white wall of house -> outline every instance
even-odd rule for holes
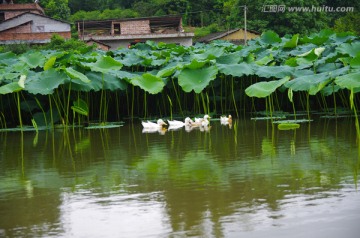
[[[37,14],[27,13],[22,15],[8,20],[1,23],[0,24],[0,32],[12,28],[28,22],[31,22],[31,30],[33,33],[38,32],[63,32],[70,31],[71,29],[70,25],[71,24],[60,21],[39,15]]]

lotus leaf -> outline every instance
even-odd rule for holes
[[[274,60],[274,58],[272,54],[269,55],[264,57],[259,60],[255,61],[256,64],[261,65],[261,66],[266,65],[270,62]]]
[[[178,76],[178,80],[179,84],[185,92],[189,92],[193,90],[196,92],[194,93],[199,93],[209,85],[210,81],[214,80],[215,79],[218,72],[218,69],[214,66],[210,66],[210,67],[199,69],[184,69],[180,72]]]
[[[73,106],[70,108],[75,112],[81,114],[81,115],[88,116],[89,110],[87,103],[83,100],[81,99],[79,99],[73,102]]]
[[[254,68],[251,64],[241,63],[239,64],[219,64],[218,66],[219,72],[220,72],[226,75],[231,75],[237,77],[241,77],[244,75],[250,75],[254,74]]]
[[[39,94],[46,95],[51,94],[55,91],[53,90],[59,87],[59,85],[63,84],[68,77],[65,73],[57,71],[54,69],[49,69],[49,70],[38,73],[36,73],[29,75],[25,83],[25,87],[28,92],[32,94]]]
[[[360,49],[360,42],[355,42],[351,43],[345,43],[340,45],[337,49],[337,51],[343,54],[347,54],[352,57],[356,57],[358,53],[359,55]]]
[[[130,80],[130,83],[136,86],[138,86],[147,92],[151,93],[152,94],[156,94],[162,91],[165,84],[162,78],[156,76],[149,73],[145,73],[145,74],[135,77]]]
[[[247,88],[246,87],[245,93],[250,97],[254,97],[263,98],[268,96],[271,94],[278,88],[288,81],[289,81],[290,77],[288,76],[285,77],[279,80],[277,80],[266,82],[260,82],[253,84]]]
[[[237,51],[232,53],[227,54],[223,54],[223,55],[217,58],[216,59],[217,64],[236,64],[242,61],[242,53],[241,51]]]
[[[20,86],[18,82],[13,82],[9,83],[0,87],[0,95],[5,94],[17,92],[23,90],[23,87]]]
[[[86,77],[87,76],[81,73],[82,72],[77,71],[70,67],[69,68],[65,68],[65,71],[69,77],[70,76],[73,79],[78,79],[84,82],[84,83],[88,83],[91,81]]]
[[[291,39],[284,43],[283,48],[295,48],[297,46],[299,38],[299,34],[294,34],[296,35],[293,35]]]
[[[254,72],[260,77],[268,78],[272,77],[279,78],[283,78],[286,76],[291,76],[293,73],[295,69],[292,67],[285,65],[283,66],[262,66],[258,67],[257,71]]]
[[[53,67],[55,63],[57,58],[56,56],[54,56],[50,57],[45,63],[44,66],[44,70],[47,70]]]
[[[123,64],[113,58],[109,56],[103,56],[94,63],[86,63],[85,65],[89,67],[93,71],[105,73],[111,70],[119,70],[122,68]]]
[[[195,59],[202,60],[210,60],[215,59],[219,57],[224,54],[224,49],[219,47],[212,47],[208,49],[203,53],[199,54],[195,54],[191,56]]]
[[[262,34],[260,38],[260,41],[267,44],[272,44],[279,43],[281,42],[281,38],[276,33],[272,31],[267,31],[263,33]]]
[[[29,66],[32,68],[40,67],[44,65],[45,61],[45,56],[42,54],[43,53],[30,51],[26,53],[21,55],[19,58],[20,60],[24,62]]]
[[[342,88],[346,88],[350,90],[358,88],[360,88],[360,73],[358,70],[357,72],[351,73],[337,77],[336,78],[335,83],[341,87]]]
[[[314,95],[328,84],[332,79],[329,75],[328,73],[323,73],[319,74],[307,75],[296,78],[284,84],[285,87],[290,88],[294,91],[307,91],[312,95]]]

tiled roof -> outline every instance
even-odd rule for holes
[[[0,11],[27,11],[36,10],[44,14],[44,10],[36,3],[31,3],[27,4],[0,4]]]
[[[212,33],[208,35],[198,39],[197,42],[204,42],[206,43],[211,41],[216,40],[231,34],[240,30],[239,28],[237,29],[235,29],[227,31]],[[247,32],[249,32],[260,35],[260,33],[252,30],[247,30]]]

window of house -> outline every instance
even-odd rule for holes
[[[36,26],[37,33],[38,32],[44,32],[45,30],[44,26]]]
[[[116,35],[120,35],[121,33],[120,23],[115,23],[113,24],[114,30],[114,34]]]
[[[5,19],[5,13],[4,12],[0,12],[0,22],[4,21]]]

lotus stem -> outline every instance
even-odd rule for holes
[[[36,102],[37,102],[37,104],[41,110],[44,118],[45,124],[48,125],[47,121],[46,114],[41,104],[37,98],[38,97],[34,97]]]
[[[232,76],[231,81],[232,81],[231,86],[231,91],[234,107],[236,112],[236,116],[239,117],[239,116],[236,103],[234,92],[234,79]]]
[[[20,100],[20,92],[18,92],[16,93],[17,97],[17,107],[19,120],[20,126],[20,128],[23,128],[22,116],[21,115]]]

